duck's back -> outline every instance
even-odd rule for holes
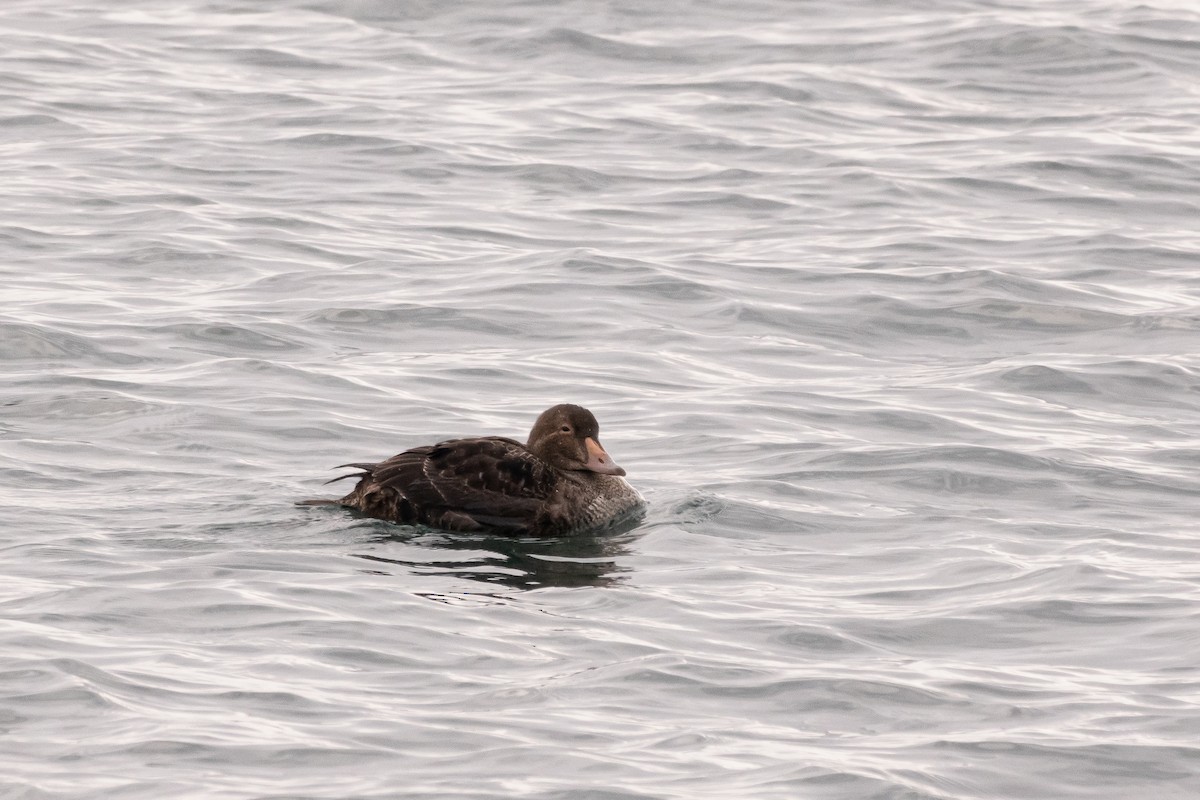
[[[417,524],[457,531],[498,530],[515,533],[537,532],[545,526],[544,516],[560,489],[561,475],[515,440],[500,437],[449,440],[436,445],[414,448],[379,463],[344,465],[362,470],[355,490],[337,502],[371,516],[403,524]]]

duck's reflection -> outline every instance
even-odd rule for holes
[[[368,540],[374,547],[373,552],[352,554],[358,558],[377,563],[379,567],[368,571],[389,574],[388,564],[419,574],[464,578],[492,585],[521,589],[553,587],[609,586],[619,583],[626,568],[619,566],[616,559],[627,554],[634,537],[631,533],[642,521],[640,513],[600,530],[551,538],[520,538],[483,534],[449,533],[424,529],[390,526]],[[419,558],[432,551],[454,553],[451,558]]]

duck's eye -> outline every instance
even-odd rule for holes
[[[569,425],[565,425],[561,427],[561,431],[563,432],[570,433],[572,429]]]

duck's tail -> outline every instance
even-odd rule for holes
[[[334,469],[349,468],[361,470],[360,472],[346,474],[330,479],[324,483],[328,484],[351,478],[361,478],[371,473],[377,465],[373,463],[352,463],[340,465]],[[296,506],[345,506],[344,499],[312,499],[297,501]]]

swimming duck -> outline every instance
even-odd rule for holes
[[[591,412],[578,405],[558,404],[538,417],[525,444],[505,437],[461,438],[411,449],[377,463],[342,464],[361,471],[333,479],[359,478],[354,490],[341,499],[305,501],[310,505],[341,505],[387,521],[457,531],[491,531],[529,535],[554,535],[604,526],[641,508],[644,499],[624,478],[625,470],[615,464],[598,440],[598,423]]]

